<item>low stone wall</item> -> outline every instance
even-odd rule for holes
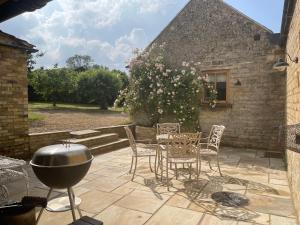
[[[118,134],[120,138],[127,138],[127,136],[124,128],[125,126],[129,126],[133,131],[134,134],[134,125],[132,124],[128,124],[130,125],[122,125],[114,126],[104,127],[100,127],[92,130],[96,130],[99,131],[103,134],[110,133],[116,133]]]
[[[30,152],[32,154],[40,148],[45,146],[59,143],[60,139],[61,140],[70,138],[70,131],[59,131],[55,132],[51,132],[39,133],[35,133],[29,134]]]
[[[35,152],[40,148],[46,146],[60,143],[60,141],[66,139],[71,138],[71,136],[70,131],[54,131],[56,132],[35,133],[29,134],[30,152],[31,156]],[[125,126],[129,126],[132,130],[135,135],[135,125],[131,124],[129,125],[112,126],[106,127],[100,127],[92,130],[96,130],[101,132],[101,134],[114,133],[118,134],[120,138],[127,138],[126,132],[125,132],[124,128]]]

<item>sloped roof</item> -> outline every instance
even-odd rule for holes
[[[225,0],[216,0],[220,2],[224,5],[224,7],[228,8],[232,11],[238,14],[250,22],[256,25],[264,30],[269,33],[273,34],[273,31],[269,29],[253,19],[249,17],[237,9],[230,5],[225,2],[223,1]],[[168,27],[170,27],[172,24],[180,14],[182,14],[185,10],[194,0],[189,0],[189,1],[176,15],[158,35],[148,46],[146,49],[154,43]]]
[[[25,41],[26,40],[19,39],[12,35],[5,33],[0,30],[0,45],[4,46],[8,46],[9,47],[21,49],[29,53],[36,52],[39,50],[35,49],[35,46]]]
[[[220,1],[227,7],[239,14],[249,21],[255,24],[268,32],[272,33],[274,32],[270,30],[270,29],[256,21],[243,13],[237,9],[230,5],[225,2],[223,1],[225,0],[218,0]]]
[[[25,12],[30,12],[43,7],[44,6],[49,2],[52,0],[0,0],[0,23],[4,21],[14,17]]]

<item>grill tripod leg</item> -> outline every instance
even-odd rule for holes
[[[80,218],[82,217],[82,213],[80,209],[79,205],[76,206],[76,201],[75,203],[76,199],[75,195],[73,189],[74,188],[69,188],[71,189],[74,202],[74,203],[78,211]]]
[[[39,221],[44,210],[44,209],[43,207],[40,211],[36,221],[36,225],[37,225]],[[53,189],[51,187],[48,193],[46,199],[47,197],[47,202],[48,200],[49,199]]]
[[[70,188],[68,188],[68,193],[70,204],[72,214],[73,220],[74,221],[76,221],[75,207],[74,204],[75,206],[73,195],[72,189]]]

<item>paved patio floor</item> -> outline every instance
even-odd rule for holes
[[[97,156],[94,161],[88,174],[74,189],[76,195],[82,199],[81,208],[85,214],[103,221],[105,225],[184,225],[251,225],[255,224],[268,225],[289,225],[296,224],[295,213],[289,190],[283,159],[265,157],[265,152],[247,149],[221,148],[221,166],[224,176],[220,177],[218,172],[210,170],[207,163],[203,161],[201,179],[197,185],[193,176],[189,181],[188,172],[181,168],[178,181],[174,176],[171,180],[172,186],[168,192],[165,183],[155,179],[155,175],[150,172],[147,159],[138,160],[137,177],[131,182],[131,176],[128,172],[131,160],[129,147],[118,151]],[[242,207],[234,206],[229,206],[225,203],[216,203],[212,198],[212,194],[224,191],[238,193],[248,199],[248,203]],[[41,220],[41,225],[65,225],[72,222],[71,212],[53,213],[45,211]],[[45,196],[47,188],[37,181],[32,172],[30,172],[31,180],[31,194]],[[66,194],[56,190],[52,197]]]

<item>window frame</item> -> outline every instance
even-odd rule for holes
[[[221,69],[217,69],[215,70],[207,70],[201,71],[201,74],[205,76],[207,75],[210,76],[210,74],[213,75],[217,76],[220,75],[225,75],[226,79],[226,100],[216,100],[217,105],[218,103],[225,104],[229,103],[229,74],[229,70]],[[202,98],[202,103],[208,103],[207,99],[206,101],[205,98],[205,92],[204,90],[203,100]],[[216,81],[214,85],[216,86]]]

